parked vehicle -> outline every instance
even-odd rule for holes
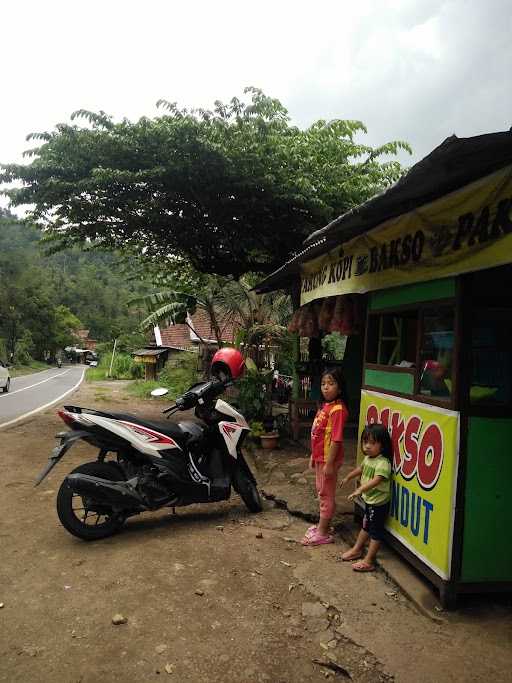
[[[9,392],[11,377],[10,379],[9,367],[0,360],[0,389],[5,393]]]
[[[243,358],[237,350],[223,347],[212,358],[212,379],[195,384],[184,394],[176,399],[175,405],[162,412],[169,414],[194,408],[198,421],[185,420],[178,423],[159,423],[124,414],[104,412],[68,405],[57,413],[71,429],[57,435],[61,444],[54,449],[46,466],[37,478],[36,486],[43,480],[74,443],[82,440],[99,449],[96,461],[83,464],[72,471],[61,484],[57,497],[57,510],[60,521],[67,531],[84,540],[102,539],[118,531],[128,517],[148,510],[228,500],[233,486],[251,512],[261,512],[262,506],[255,479],[242,454],[243,440],[250,430],[245,418],[218,396],[243,372]],[[165,395],[167,389],[156,389],[153,395]]]

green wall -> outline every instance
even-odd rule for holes
[[[365,384],[391,391],[400,392],[406,394],[412,394],[414,387],[414,378],[412,374],[402,372],[378,370],[365,368],[364,375]]]
[[[445,278],[411,285],[392,288],[378,291],[371,293],[370,298],[369,306],[372,311],[417,303],[425,301],[447,298],[453,298],[455,295],[455,278]]]
[[[466,582],[479,581],[512,581],[512,454],[511,450],[512,436],[512,419],[487,418],[475,417],[469,419],[462,561],[461,579]]]

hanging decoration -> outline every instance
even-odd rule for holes
[[[310,338],[319,337],[321,332],[325,334],[336,332],[346,336],[361,333],[363,316],[361,308],[361,297],[356,295],[342,295],[319,299],[304,305],[295,311],[288,327],[289,333],[296,333],[300,336]]]

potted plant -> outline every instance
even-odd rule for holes
[[[259,438],[263,448],[268,449],[277,447],[279,434],[275,429],[274,418],[271,414],[271,392],[272,370],[258,370],[252,359],[246,358],[246,365],[247,371],[239,383],[239,394],[238,401],[241,411],[250,422],[251,428],[251,433],[254,438]]]
[[[273,449],[278,447],[279,441],[279,433],[276,431],[269,431],[271,432],[266,432],[260,435],[261,444],[263,449],[269,449],[267,450]]]
[[[278,443],[279,433],[275,429],[275,423],[273,415],[268,415],[263,418],[263,424],[264,432],[260,436],[261,444],[264,449],[272,449],[277,447]]]

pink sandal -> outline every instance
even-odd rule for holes
[[[334,538],[330,535],[322,536],[318,534],[318,530],[316,528],[309,536],[307,533],[301,542],[302,546],[316,546],[325,544],[329,544],[334,542]]]

